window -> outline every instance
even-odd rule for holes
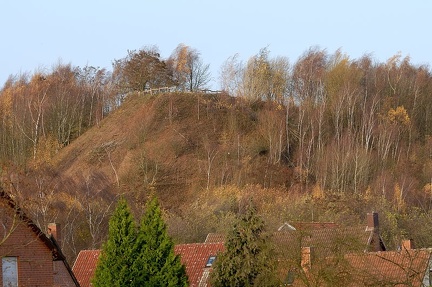
[[[2,260],[2,267],[3,283],[3,287],[18,287],[18,258],[16,257],[3,257]]]
[[[216,258],[216,256],[210,256],[206,264],[206,267],[211,267],[213,263]]]
[[[288,270],[287,276],[285,280],[285,286],[288,286],[293,284],[295,279],[295,275],[293,271],[291,269],[289,272]]]

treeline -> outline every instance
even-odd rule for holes
[[[235,56],[228,59],[222,67],[221,79],[222,87],[233,95],[244,97],[253,101],[265,101],[279,104],[278,108],[285,111],[285,119],[272,122],[274,128],[266,130],[268,152],[272,161],[278,163],[284,158],[288,164],[296,169],[297,176],[301,178],[306,185],[315,184],[321,192],[325,191],[362,193],[370,191],[392,196],[399,205],[411,200],[424,201],[416,195],[422,194],[429,198],[431,194],[431,159],[430,146],[432,127],[431,107],[432,79],[429,66],[416,66],[410,63],[410,58],[399,55],[393,56],[384,63],[378,63],[369,55],[365,55],[359,59],[352,60],[340,51],[330,54],[323,50],[311,47],[292,66],[286,57],[271,58],[268,50],[264,49],[244,63]]]
[[[36,73],[32,75],[22,75],[18,77],[10,77],[0,92],[0,132],[1,136],[0,143],[2,147],[0,158],[2,163],[12,162],[22,166],[29,161],[48,160],[50,155],[63,146],[68,144],[90,127],[98,123],[114,103],[109,104],[109,87],[107,83],[107,71],[91,67],[80,68],[59,64],[49,73]]]
[[[160,57],[157,47],[146,47],[142,49],[129,51],[126,57],[113,61],[113,71],[90,66],[76,67],[71,64],[58,63],[49,71],[38,71],[32,74],[24,74],[16,76],[10,76],[0,91],[0,163],[12,163],[24,166],[29,163],[36,164],[49,161],[52,155],[78,137],[89,128],[97,124],[109,113],[117,108],[128,93],[135,91],[142,91],[155,88],[176,86],[179,91],[194,91],[205,87],[210,80],[209,65],[203,63],[198,51],[181,43],[167,60]]]

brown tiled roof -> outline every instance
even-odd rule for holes
[[[81,287],[87,287],[92,286],[91,281],[94,275],[100,253],[100,250],[83,250],[80,251],[72,269]]]
[[[418,287],[429,286],[429,274],[432,249],[405,250],[395,251],[371,252],[347,254],[342,261],[330,257],[325,260],[318,262],[312,262],[311,269],[295,271],[294,280],[290,286],[296,287],[311,286],[329,286],[327,281],[325,284],[322,280],[324,274],[331,275],[326,279],[340,278],[332,282],[338,286],[354,287],[375,286],[409,287]]]
[[[365,226],[351,227],[342,227],[332,222],[325,222],[321,223],[317,222],[298,222],[290,224],[286,223],[279,228],[279,231],[273,233],[272,237],[274,240],[276,245],[288,245],[292,244],[296,241],[301,242],[301,246],[327,247],[335,244],[336,243],[350,245],[352,248],[355,242],[355,249],[365,251],[380,251],[384,250],[384,246],[378,233],[373,230],[366,230]],[[225,242],[225,235],[216,233],[209,233],[206,238],[205,243]],[[375,244],[379,244],[376,246],[370,246]],[[290,228],[294,226],[295,230]],[[378,243],[373,241],[380,241]],[[379,246],[380,242],[382,246]]]
[[[342,245],[340,244],[348,245],[354,249],[362,248],[362,251],[366,249],[371,235],[371,231],[366,232],[364,227],[350,227],[346,228],[319,229],[303,232],[304,239],[303,246],[308,246],[327,247],[337,244]]]
[[[423,286],[422,283],[425,278],[426,272],[429,272],[429,263],[431,256],[431,249],[420,249],[408,250],[404,249],[400,251],[395,251],[375,252],[359,254],[350,254],[345,257],[352,267],[353,273],[353,286]],[[430,282],[425,282],[428,287]]]
[[[224,242],[225,240],[225,235],[218,233],[210,233],[206,236],[205,243],[213,243]]]
[[[330,256],[335,252],[342,254],[357,252],[384,251],[385,247],[379,234],[376,230],[366,230],[365,226],[351,227],[339,227],[335,224],[331,223],[325,223],[322,225],[316,223],[306,224],[297,225],[304,227],[294,230],[288,228],[284,228],[280,231],[274,232],[270,238],[276,251],[283,257],[292,255],[300,252],[300,247],[313,247],[316,252],[320,252],[320,256]],[[224,242],[225,238],[224,234],[209,233],[205,241],[206,243],[217,242]],[[306,226],[311,227],[306,229]],[[330,228],[323,228],[327,226]]]
[[[298,249],[302,247],[314,247],[317,251],[322,250],[330,254],[334,248],[339,252],[347,253],[369,251],[380,251],[385,249],[375,246],[375,241],[380,241],[379,234],[374,233],[374,231],[365,231],[365,227],[352,227],[344,228],[340,227],[338,228],[320,229],[285,231],[274,232],[272,237],[276,250],[280,250],[285,251],[294,247]]]
[[[186,270],[188,277],[189,282],[189,286],[193,287],[196,286],[201,286],[200,283],[201,281],[207,282],[209,273],[211,268],[205,266],[210,256],[217,256],[218,252],[223,252],[224,248],[223,243],[204,243],[182,244],[175,246],[175,253],[180,255],[182,264],[186,265]]]
[[[289,223],[298,230],[309,230],[324,229],[328,229],[335,228],[339,227],[339,225],[333,222],[291,222],[293,223]]]

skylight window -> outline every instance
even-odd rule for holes
[[[212,254],[208,259],[207,264],[206,262],[206,267],[210,267],[212,266],[214,261],[216,258],[216,256],[212,256]]]

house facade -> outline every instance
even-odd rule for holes
[[[60,230],[59,226],[55,224],[51,224],[49,228],[49,234],[45,234],[18,206],[15,202],[12,197],[0,189],[0,267],[1,271],[0,276],[0,286],[9,286],[32,287],[37,286],[74,287],[79,285],[59,247],[58,242],[55,237],[59,235]]]

